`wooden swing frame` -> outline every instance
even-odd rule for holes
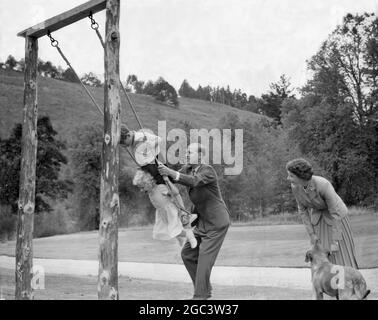
[[[98,295],[98,299],[119,299],[118,282],[118,219],[120,211],[120,204],[118,191],[119,165],[119,143],[121,120],[119,61],[120,39],[119,23],[120,13],[120,0],[92,0],[25,30],[17,34],[25,39],[24,108],[23,113],[22,148],[18,210],[15,277],[16,281],[15,299],[29,300],[33,299],[33,231],[35,204],[36,159],[38,142],[37,133],[38,103],[37,97],[38,53],[38,39],[98,12],[106,10],[106,23],[104,61],[105,69],[104,100],[104,128],[102,156],[100,209]]]

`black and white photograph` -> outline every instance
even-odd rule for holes
[[[77,0],[0,0],[0,214],[0,300],[108,300],[147,301],[137,312],[141,319],[161,315],[167,318],[175,316],[238,315],[238,300],[378,300],[378,0]],[[179,310],[160,303],[177,301],[191,301]]]

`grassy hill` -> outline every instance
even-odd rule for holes
[[[102,117],[85,92],[81,85],[48,78],[38,77],[38,109],[39,115],[49,115],[54,128],[58,133],[58,138],[67,142],[68,148],[74,137],[75,128],[88,124],[95,123],[102,127],[103,123]],[[231,112],[237,114],[239,118],[245,120],[250,119],[253,123],[263,116],[221,104],[192,99],[180,98],[180,105],[178,109],[169,106],[156,101],[152,96],[129,94],[145,128],[149,128],[157,133],[158,121],[167,120],[167,130],[184,127],[180,121],[189,121],[193,127],[199,129],[203,128],[208,129],[217,128],[220,119]],[[23,122],[23,92],[24,84],[23,73],[3,70],[0,69],[0,138],[7,138],[15,124]],[[79,194],[75,193],[65,202],[51,204],[55,212],[47,214],[42,213],[37,216],[35,226],[35,235],[43,236],[77,231],[77,220],[80,215],[80,211],[76,199],[80,198]],[[133,189],[135,193],[135,199],[122,206],[121,225],[146,223],[153,211],[144,195]],[[123,169],[120,178],[120,182],[127,183],[127,188],[133,188],[130,184],[130,178],[133,174],[135,166],[125,151],[121,150],[121,158]],[[122,112],[122,119],[131,129],[139,129],[137,122],[123,94],[121,95],[123,105]],[[99,104],[103,104],[104,93],[102,88],[89,88]],[[67,166],[62,166],[61,172],[62,178],[72,178],[72,164],[70,160]],[[70,159],[70,152],[65,152]]]
[[[78,84],[48,78],[38,77],[38,93],[39,115],[48,115],[60,137],[68,142],[72,139],[73,129],[84,124],[95,123],[102,124],[102,117],[89,99],[82,87]],[[207,129],[216,128],[220,119],[228,113],[232,112],[236,114],[242,119],[250,119],[254,122],[263,116],[217,103],[211,103],[200,100],[181,98],[179,109],[170,107],[157,101],[151,96],[130,94],[130,98],[134,104],[144,126],[156,132],[158,121],[166,120],[168,129],[174,128],[182,120],[190,121],[196,129],[203,128]],[[23,73],[11,71],[0,70],[0,136],[4,138],[8,136],[11,128],[18,122],[22,122],[23,96]],[[137,123],[123,95],[121,95],[123,104],[122,113],[122,119],[131,129],[138,129]],[[103,105],[103,88],[90,88],[99,104]]]

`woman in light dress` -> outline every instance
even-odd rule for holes
[[[333,264],[352,267],[358,270],[358,266],[353,236],[348,215],[348,209],[329,181],[323,177],[313,175],[312,165],[304,159],[296,159],[287,163],[286,167],[288,174],[288,179],[291,183],[292,190],[298,205],[298,210],[312,243],[319,240],[323,248],[331,253],[330,260]]]

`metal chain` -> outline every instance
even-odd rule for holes
[[[146,139],[142,123],[128,94],[121,80],[120,79],[120,84],[121,88],[136,119],[141,130],[144,135],[145,139]],[[99,27],[98,23],[97,23],[93,17],[92,12],[89,14],[89,18],[91,21],[91,26],[93,30],[95,30],[97,35],[104,50],[105,50],[105,43],[98,29]]]
[[[96,101],[92,94],[90,92],[86,87],[79,77],[75,70],[60,48],[59,46],[59,42],[55,39],[54,39],[49,30],[48,35],[49,39],[50,37],[51,45],[56,48],[59,53],[68,66],[72,71],[83,87],[95,106],[96,106],[98,110],[102,116],[104,115],[103,111]],[[134,162],[139,166],[139,165],[129,149],[127,147],[126,149],[127,151]],[[127,129],[130,130],[127,126],[128,125],[124,124]]]
[[[105,49],[105,43],[101,35],[101,34],[98,29],[99,29],[99,25],[95,20],[93,17],[93,15],[91,11],[88,17],[91,21],[91,27],[96,33],[104,49]]]
[[[94,104],[102,115],[104,115],[102,110],[95,100],[93,96],[86,87],[74,69],[71,64],[62,51],[59,46],[59,42],[53,38],[50,31],[48,31],[48,36],[50,39],[52,46],[56,48],[63,59],[79,81]],[[121,81],[120,82],[121,86],[124,93],[132,110],[143,133],[146,140],[145,134],[143,128],[143,127],[134,107]],[[163,178],[167,187],[171,192],[173,201],[178,209],[190,215],[191,213],[181,206],[173,194],[173,192],[169,184],[168,177],[164,176]],[[105,44],[99,31],[98,32],[99,25],[94,19],[92,13],[90,13],[89,17],[91,21],[91,26],[93,30],[95,30],[104,49],[105,48]],[[141,167],[140,166],[132,153],[127,147],[126,149],[128,153],[137,166]],[[128,130],[130,129],[125,125]]]
[[[144,131],[142,123],[130,98],[120,79],[120,84],[123,92],[133,113],[144,136],[144,140],[146,140],[147,139]],[[99,27],[98,23],[97,23],[93,17],[92,12],[90,12],[89,17],[91,21],[91,28],[96,31],[96,33],[103,48],[105,51],[105,43],[98,29]],[[177,199],[173,196],[173,192],[170,186],[168,177],[167,176],[163,176],[164,181],[167,187],[171,193],[172,194],[172,198],[177,208],[181,210],[187,214],[191,213],[188,211],[180,205]],[[139,166],[131,152],[127,149],[127,150],[129,154],[137,164]]]
[[[49,30],[47,35],[48,35],[49,39],[50,37],[51,44],[53,47],[57,47],[59,46],[59,42],[55,39],[53,38],[50,32]]]
[[[51,44],[52,46],[56,48],[62,58],[66,63],[69,68],[71,69],[77,79],[85,90],[88,95],[92,101],[93,103],[97,108],[101,115],[104,115],[103,111],[96,101],[92,94],[90,92],[84,84],[69,61],[66,57],[62,51],[59,46],[59,42],[55,39],[52,36],[49,30],[48,32],[48,37],[50,38]]]
[[[91,25],[92,29],[97,30],[99,27],[98,23],[94,20],[92,12],[89,13],[89,18],[91,21]]]

